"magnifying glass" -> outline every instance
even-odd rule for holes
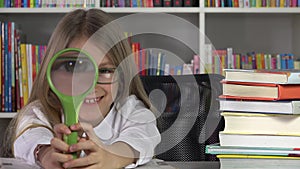
[[[98,78],[98,67],[92,56],[91,56],[86,52],[80,49],[76,48],[67,48],[60,51],[54,55],[51,59],[47,68],[47,78],[49,85],[52,90],[58,97],[63,107],[64,118],[64,122],[68,127],[74,124],[78,123],[78,114],[82,103],[85,98],[94,88],[97,82]],[[69,135],[64,136],[64,140],[67,144],[71,145],[77,143],[78,132],[73,132]],[[76,152],[74,153],[72,158],[77,158]]]

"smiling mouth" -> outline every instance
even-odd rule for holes
[[[84,101],[84,103],[89,104],[93,104],[98,102],[104,97],[102,96],[103,97],[90,98],[86,98]]]

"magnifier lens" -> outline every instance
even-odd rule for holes
[[[70,51],[63,53],[58,57],[53,63],[51,69],[51,79],[54,86],[59,92],[65,95],[71,96],[75,96],[80,95],[86,92],[93,84],[95,77],[96,68],[95,67],[92,60],[86,55],[82,53],[75,51]]]

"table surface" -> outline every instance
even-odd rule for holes
[[[137,167],[137,169],[220,169],[220,165],[218,161],[191,161],[186,162],[182,161],[166,161],[154,159],[147,164],[143,166]],[[27,164],[26,162],[20,159],[10,158],[0,158],[0,168],[11,169],[40,169],[38,168],[40,167]]]
[[[170,161],[166,161],[166,163],[179,169],[220,169],[220,163],[217,161],[198,161],[186,162]]]

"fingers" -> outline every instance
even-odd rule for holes
[[[96,144],[91,140],[87,140],[85,141],[81,141],[76,144],[71,145],[69,148],[69,152],[76,152],[81,150],[90,151],[92,152],[99,151],[99,146]]]
[[[85,168],[85,169],[97,163],[97,157],[94,155],[89,153],[89,155],[81,158],[75,159],[70,161],[66,161],[63,165],[64,168],[74,168],[78,169]],[[87,151],[90,152],[95,152],[97,149],[97,145],[91,141],[84,138],[81,138],[78,143],[70,146],[69,152],[75,152],[81,150]]]
[[[95,135],[93,128],[94,127],[90,124],[86,123],[76,123],[78,124],[71,125],[70,128],[71,130],[76,131],[82,131],[89,135]]]
[[[53,152],[52,154],[52,158],[56,160],[56,161],[60,163],[64,163],[69,161],[73,159],[73,156],[70,154],[64,154],[57,152]]]
[[[66,134],[70,134],[71,132],[71,130],[64,124],[61,123],[54,126],[54,131],[57,138],[62,139],[63,139],[63,135]]]
[[[58,151],[63,152],[68,152],[69,148],[69,145],[65,142],[58,138],[52,138],[51,141],[51,146]]]
[[[103,146],[102,142],[100,142],[95,132],[94,131],[93,126],[91,124],[85,123],[78,123],[69,127],[71,128],[69,129],[74,130],[80,130],[84,132],[85,132],[85,133],[87,137],[87,139],[92,140],[99,146],[101,147]]]
[[[95,164],[99,161],[97,161],[97,157],[93,155],[89,155],[89,156],[84,157],[69,161],[64,163],[63,166],[65,168],[75,168],[79,167],[77,168],[83,167],[83,163],[85,167],[86,166],[90,166]]]

